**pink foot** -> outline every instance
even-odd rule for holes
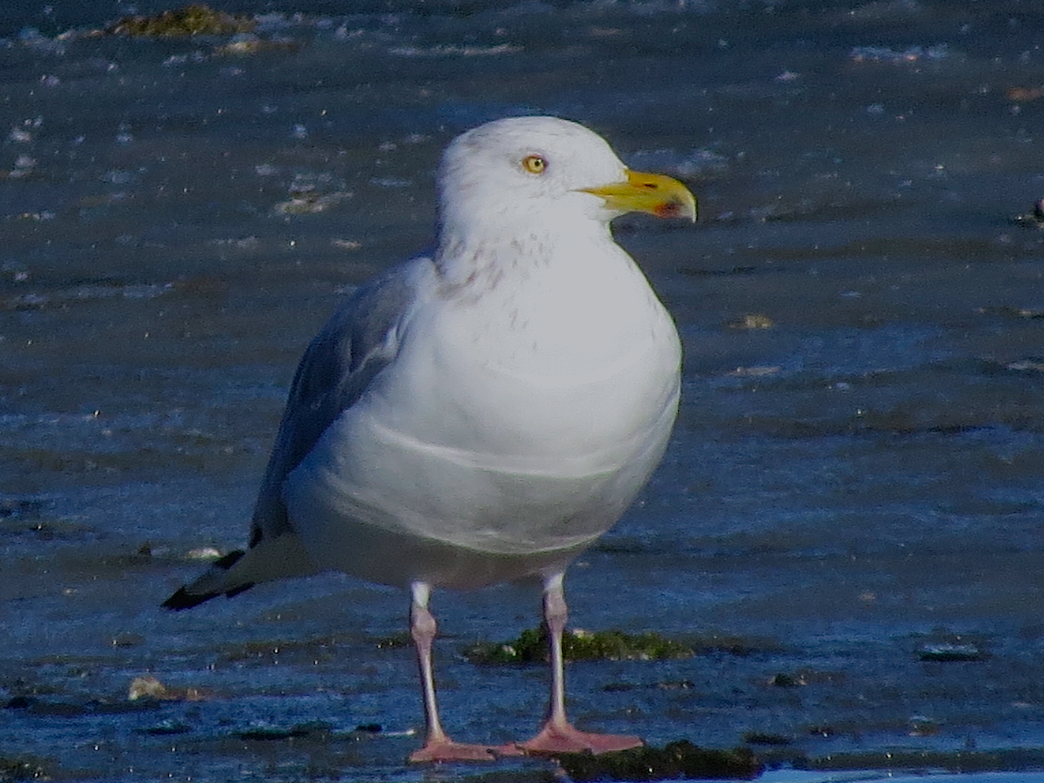
[[[460,743],[447,739],[438,741],[430,741],[421,749],[410,755],[410,762],[490,761],[503,756],[517,756],[522,755],[522,751],[517,746],[512,744],[500,746]]]
[[[517,746],[527,753],[576,753],[589,752],[595,754],[624,750],[644,746],[643,741],[637,736],[598,734],[579,731],[569,724],[558,726],[549,723],[532,739]]]

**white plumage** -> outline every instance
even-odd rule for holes
[[[412,588],[413,626],[424,681],[428,742],[414,759],[479,758],[515,750],[605,750],[633,745],[636,738],[584,734],[565,722],[558,643],[566,619],[561,577],[570,560],[616,522],[648,479],[666,448],[678,404],[680,343],[672,320],[631,258],[612,239],[608,221],[630,210],[695,218],[695,202],[685,188],[670,178],[628,171],[601,137],[576,124],[550,117],[498,120],[461,135],[448,147],[439,172],[439,231],[434,252],[393,268],[355,292],[312,343],[300,365],[256,507],[250,550],[231,556],[166,602],[172,608],[187,608],[219,593],[233,594],[259,581],[335,569],[375,582]],[[545,618],[552,633],[552,711],[543,732],[527,744],[495,749],[450,742],[439,725],[431,679],[430,647],[435,625],[426,605],[431,587],[478,587],[531,574],[545,581]]]

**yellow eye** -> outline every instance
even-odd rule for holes
[[[547,167],[547,161],[543,156],[536,154],[532,154],[525,157],[522,162],[523,168],[530,173],[539,175],[544,173]]]

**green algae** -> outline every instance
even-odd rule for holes
[[[49,763],[40,758],[21,756],[6,756],[0,755],[0,781],[46,780],[51,779],[52,770],[49,770]]]
[[[136,37],[186,37],[198,35],[231,35],[250,32],[257,26],[253,17],[217,11],[204,4],[191,4],[176,10],[167,10],[152,16],[135,15],[124,17],[106,28],[104,32],[110,35],[124,35]]]
[[[669,660],[688,658],[695,655],[695,650],[690,646],[653,633],[630,634],[617,630],[593,632],[577,629],[566,631],[563,637],[563,655],[566,660]],[[544,627],[523,631],[515,641],[500,643],[476,643],[465,649],[464,656],[474,663],[495,665],[543,662],[548,658],[548,634]]]
[[[677,740],[659,748],[648,746],[628,750],[597,755],[587,754],[559,754],[555,757],[570,779],[577,782],[608,780],[645,781],[680,779],[753,779],[763,771],[763,765],[748,748],[741,747],[731,750],[703,749],[686,740]]]
[[[258,741],[277,741],[303,738],[320,741],[327,741],[333,737],[335,733],[333,725],[324,721],[314,721],[297,724],[289,728],[284,728],[276,726],[254,726],[240,731],[234,732],[234,736],[240,739]]]
[[[675,660],[689,658],[696,655],[721,654],[743,657],[763,652],[774,653],[780,650],[779,642],[769,639],[753,639],[723,635],[712,635],[682,640],[671,639],[653,632],[633,634],[612,630],[594,632],[578,629],[566,630],[563,639],[563,654],[566,660]],[[516,640],[505,642],[478,642],[465,648],[464,656],[475,664],[522,664],[546,662],[548,642],[546,630],[542,627],[524,630]]]

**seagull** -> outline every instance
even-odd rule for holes
[[[639,737],[590,733],[573,727],[566,715],[562,637],[568,617],[562,579],[569,563],[618,521],[661,460],[673,427],[679,402],[681,349],[675,324],[634,261],[612,238],[610,221],[628,212],[696,220],[696,199],[672,177],[629,170],[601,137],[579,124],[548,116],[498,119],[466,132],[448,144],[437,173],[438,210],[435,249],[391,268],[355,290],[309,345],[298,367],[253,514],[248,548],[219,558],[200,578],[176,591],[162,606],[180,611],[220,595],[233,596],[258,583],[332,570],[411,592],[410,626],[419,664],[427,739],[410,761],[486,760],[521,753],[606,752],[641,746]],[[549,636],[550,705],[544,725],[529,741],[497,746],[454,742],[440,724],[431,658],[437,623],[428,607],[432,589],[469,589],[528,578],[543,580],[543,620]]]

